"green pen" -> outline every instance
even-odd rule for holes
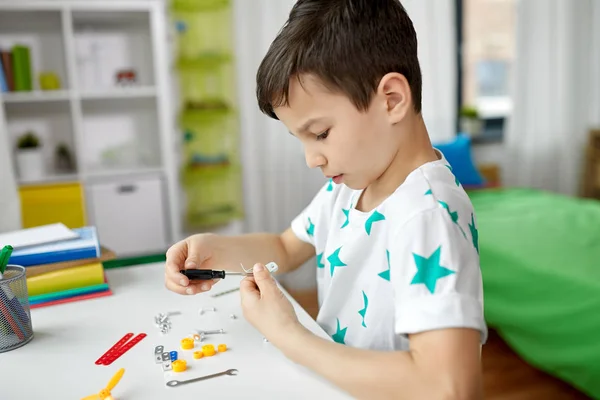
[[[13,250],[13,246],[7,245],[0,251],[0,276],[4,273],[7,266]]]

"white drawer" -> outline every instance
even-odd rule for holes
[[[164,252],[167,246],[165,208],[162,180],[156,178],[128,182],[100,183],[92,184],[87,187],[90,219],[92,224],[96,226],[101,244],[116,252],[117,257],[130,256]]]

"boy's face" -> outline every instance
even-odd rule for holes
[[[343,182],[346,186],[356,190],[364,189],[379,178],[391,163],[398,150],[399,138],[397,132],[393,132],[386,101],[376,94],[367,112],[360,112],[345,95],[333,93],[326,88],[315,78],[303,75],[301,83],[297,78],[290,79],[289,105],[275,108],[275,113],[293,135],[303,143],[307,165],[311,168],[320,168],[325,176],[333,179],[338,184]]]

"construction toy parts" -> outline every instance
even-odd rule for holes
[[[219,330],[201,331],[196,331],[190,334],[190,338],[194,338],[192,339],[197,342],[201,342],[205,339],[207,335],[216,334],[222,334],[224,333],[224,329],[217,329]]]
[[[215,350],[214,345],[206,345],[202,347],[202,352],[204,355],[208,357],[213,356],[216,354]]]
[[[199,315],[203,315],[204,313],[209,311],[216,312],[216,311],[215,307],[212,307],[208,308],[200,308],[199,311]]]
[[[193,354],[194,359],[199,359],[203,357],[204,357],[204,355],[202,351],[195,351]]]
[[[184,270],[180,270],[180,272],[191,280],[202,280],[223,279],[227,276],[252,276],[253,272],[252,269],[245,269],[243,265],[241,265],[243,272],[237,272],[221,270],[192,269]],[[266,268],[272,273],[278,271],[278,266],[275,262],[271,262],[266,264]]]
[[[231,289],[221,292],[216,293],[211,295],[211,297],[216,298],[221,296],[239,291],[239,287],[238,287]]]
[[[181,346],[183,350],[189,350],[194,348],[194,340],[190,338],[185,338],[181,340]]]
[[[141,333],[133,337],[135,335],[133,333],[129,333],[125,335],[95,362],[96,365],[109,365],[147,336],[145,333]]]
[[[162,334],[167,334],[170,330],[172,325],[170,319],[171,316],[173,316],[181,314],[180,312],[170,312],[166,313],[160,313],[156,315],[154,321],[155,321],[155,325],[159,328]]]
[[[162,363],[163,361],[163,354],[164,348],[162,345],[158,345],[157,347],[156,345],[154,352],[155,362],[158,363]]]
[[[227,346],[224,344],[219,344],[217,348],[219,352],[225,352],[227,350]]]
[[[172,362],[172,370],[175,372],[184,372],[187,368],[187,362],[184,360],[180,359]]]
[[[167,381],[166,385],[170,387],[174,387],[182,385],[201,381],[227,375],[234,376],[238,374],[238,370],[234,369],[230,369],[223,372],[205,376],[192,379],[183,381],[173,380]]]
[[[171,351],[170,354],[170,360],[173,361],[177,360],[178,358],[177,351]]]
[[[121,379],[126,369],[120,368],[117,372],[111,379],[108,383],[106,387],[99,392],[99,393],[88,396],[80,400],[113,400],[111,392],[114,389]]]

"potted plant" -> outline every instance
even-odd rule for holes
[[[18,138],[17,144],[16,161],[20,179],[25,180],[34,180],[42,178],[44,175],[44,162],[40,139],[32,132],[26,132],[25,134]]]
[[[480,135],[482,130],[482,122],[480,118],[479,119],[479,114],[476,108],[471,106],[466,106],[460,109],[460,127],[461,131],[471,137],[474,137]]]

